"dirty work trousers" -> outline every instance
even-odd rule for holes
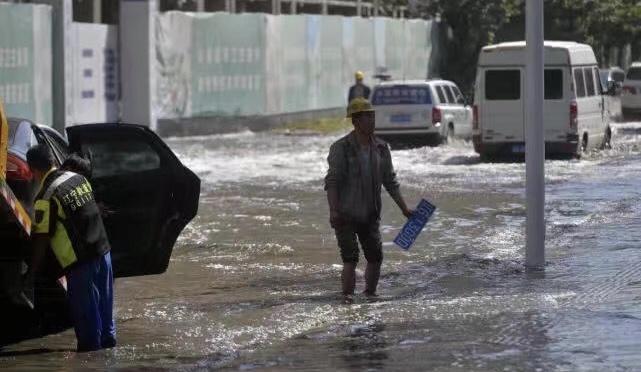
[[[72,269],[67,275],[69,304],[71,309],[71,314],[77,340],[77,348],[79,352],[97,350],[116,346],[115,325],[113,318],[113,277],[110,254],[108,251],[105,255],[80,264]]]

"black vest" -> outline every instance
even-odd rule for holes
[[[55,170],[47,176],[36,199],[50,200],[51,210],[51,218],[60,221],[65,229],[79,263],[85,262],[108,252],[110,248],[106,233],[98,206],[95,200],[91,184],[82,176],[75,173]],[[56,211],[57,205],[53,198],[58,201],[64,213],[64,218]]]

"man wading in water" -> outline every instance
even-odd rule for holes
[[[343,263],[342,280],[342,293],[349,300],[353,296],[355,288],[355,270],[359,259],[358,236],[367,264],[365,273],[366,287],[364,293],[368,296],[375,296],[383,257],[380,231],[381,197],[381,185],[385,188],[407,218],[414,212],[407,207],[402,196],[393,166],[390,151],[386,143],[374,137],[375,112],[369,101],[364,98],[356,98],[349,103],[346,117],[351,118],[354,130],[344,137],[332,144],[328,158],[329,167],[325,180],[325,184],[330,212],[330,223],[335,232]]]

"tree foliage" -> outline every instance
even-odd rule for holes
[[[445,41],[446,55],[440,68],[442,77],[456,82],[469,95],[472,90],[478,56],[481,48],[486,45],[507,40],[523,40],[525,36],[525,0],[416,0],[418,15],[427,16],[442,20],[451,30],[451,36]],[[600,58],[612,45],[621,48],[631,43],[633,50],[633,58],[641,58],[641,0],[545,0],[545,38],[551,40],[571,40],[590,44]]]
[[[433,1],[424,0],[418,1],[417,8],[419,12],[441,19],[451,28],[451,37],[446,42],[445,57],[440,67],[441,76],[457,83],[469,97],[476,69],[478,55],[482,47],[495,41],[495,35],[498,30],[515,15],[519,12],[520,0],[439,0]]]

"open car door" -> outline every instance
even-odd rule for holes
[[[194,173],[184,166],[170,149],[154,132],[143,126],[126,124],[90,124],[68,127],[67,132],[71,151],[90,156],[92,165],[92,184],[96,199],[103,210],[103,219],[111,246],[114,274],[121,277],[163,273],[167,268],[174,244],[183,228],[197,213],[200,189],[200,180]]]

